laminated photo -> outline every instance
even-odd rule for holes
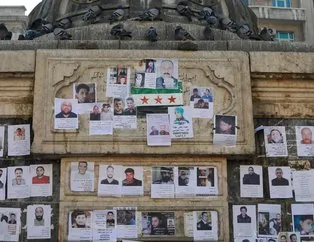
[[[175,189],[174,182],[174,167],[152,167],[151,174],[152,172],[151,193],[151,197],[154,198],[174,198],[174,193]]]
[[[192,138],[194,137],[193,129],[192,112],[191,108],[189,107],[183,106],[180,106],[176,107],[168,107],[168,113],[170,116],[170,130],[171,138],[177,139]]]
[[[97,242],[100,241],[117,241],[116,220],[116,211],[114,210],[94,210],[93,213],[93,217],[92,221],[93,225],[93,241]]]
[[[143,167],[133,167],[124,166],[123,169],[122,191],[122,196],[142,196],[144,195],[143,178]]]
[[[93,240],[93,230],[91,224],[92,226],[92,216],[93,212],[88,210],[74,210],[69,213],[69,219],[68,228],[69,226],[68,233],[68,240],[71,241]]]
[[[134,99],[131,97],[127,97],[126,99],[118,98],[114,98],[114,128],[121,129],[136,129],[137,127],[137,111],[135,106]]]
[[[0,157],[3,157],[4,147],[4,134],[5,128],[4,126],[0,126]]]
[[[216,211],[194,211],[193,213],[194,219],[193,236],[195,241],[218,241],[218,216]]]
[[[19,208],[9,208],[1,207],[0,210],[0,241],[19,241],[19,237],[21,229],[21,209]]]
[[[146,114],[147,128],[147,145],[150,146],[171,146],[170,126],[169,119],[169,115],[167,114]]]
[[[265,143],[266,155],[268,157],[286,157],[288,154],[287,148],[287,144],[285,128],[284,126],[264,126],[264,139]]]
[[[29,155],[30,153],[30,125],[28,124],[22,124],[20,125],[9,125],[8,128],[8,156],[18,156]]]
[[[313,137],[314,127],[312,126],[296,126],[295,128],[296,134],[297,152],[298,156],[303,156],[305,157],[314,156],[314,144]]]
[[[25,198],[30,197],[30,186],[31,182],[29,170],[29,166],[20,166],[16,167],[8,167],[8,181],[7,179],[8,187],[8,197],[9,199],[18,198]]]
[[[213,90],[209,87],[191,87],[190,92],[190,107],[192,108],[193,112],[193,118],[204,118],[211,119],[213,116]]]
[[[312,204],[292,204],[291,206],[293,229],[294,232],[298,232],[300,233],[300,237],[309,237],[314,236],[314,205]]]
[[[77,109],[79,114],[86,113],[90,112],[89,111],[93,106],[93,104],[97,102],[97,94],[96,83],[74,83],[73,86],[73,99],[76,99],[78,102]]]
[[[169,236],[175,236],[176,232],[176,225],[175,216],[174,212],[142,212],[142,235],[145,236],[154,236],[158,237]]]
[[[295,201],[300,202],[310,202],[314,201],[314,190],[312,186],[313,186],[314,182],[314,169],[309,169],[311,170],[296,170],[292,171],[293,183],[293,188],[295,196]]]
[[[29,205],[27,208],[27,239],[50,239],[51,237],[51,206],[49,205]]]
[[[94,162],[92,162],[84,160],[81,160],[77,162],[71,162],[71,170],[70,183],[71,191],[78,192],[93,192],[94,190]]]
[[[31,165],[29,169],[30,169],[31,183],[31,196],[34,197],[43,197],[52,196],[53,179],[52,168],[52,164],[41,164],[37,165]]]
[[[8,168],[0,168],[0,201],[3,200],[5,200],[6,189],[7,169]]]
[[[123,98],[129,95],[130,83],[130,68],[126,67],[114,66],[116,67],[109,67],[107,70],[107,78],[106,93],[106,97],[118,97]]]
[[[263,177],[262,166],[248,165],[241,165],[240,168],[240,193],[241,197],[253,197],[262,198],[263,196]]]
[[[292,196],[291,176],[291,172],[290,167],[268,167],[269,186],[270,190],[270,198],[291,198]]]
[[[137,230],[136,213],[136,209],[132,208],[120,208],[116,210],[117,214],[117,237],[121,239],[122,238],[137,238]]]
[[[256,236],[256,206],[254,205],[233,205],[233,221],[234,237],[249,237]]]
[[[78,129],[78,109],[77,111],[78,100],[76,99],[65,99],[55,98],[55,106],[54,110],[55,110],[54,128],[57,129]]]
[[[282,228],[281,211],[281,205],[277,204],[258,204],[258,236],[261,237],[270,237],[277,238],[279,233],[280,232]]]
[[[177,167],[174,167],[174,171],[175,177],[174,175],[175,189],[175,195],[177,198],[186,197],[193,197],[195,196],[196,180],[195,167],[188,167],[181,166]]]
[[[98,192],[98,196],[107,196],[120,197],[122,192],[122,187],[121,182],[123,175],[122,171],[124,167],[117,165],[100,165],[99,168],[99,175]]]
[[[217,195],[218,193],[218,185],[217,168],[215,167],[209,167],[205,166],[207,167],[198,167],[195,169],[196,179],[196,186],[195,190],[197,195],[201,196],[210,195]]]

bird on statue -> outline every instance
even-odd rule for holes
[[[12,36],[12,33],[13,32],[9,31],[8,30],[5,25],[6,24],[1,23],[0,26],[0,40],[11,40]]]
[[[179,2],[176,8],[178,13],[183,16],[187,17],[190,22],[192,21],[192,16],[196,16],[195,15],[192,9],[188,6],[188,2],[186,1],[182,1],[180,2]]]
[[[214,28],[219,29],[220,25],[220,23],[219,19],[215,16],[208,16],[206,20],[208,24],[211,28]]]
[[[260,39],[266,41],[271,41],[275,40],[273,38],[273,30],[269,28],[264,27],[260,32],[259,35]]]
[[[150,27],[147,31],[145,36],[147,40],[151,41],[152,42],[158,41],[157,40],[157,32],[155,27]]]
[[[131,32],[127,31],[124,29],[124,25],[123,24],[120,24],[113,26],[110,32],[111,35],[118,39],[124,39],[122,38],[126,37],[132,38]]]
[[[118,6],[118,8],[113,12],[109,18],[110,24],[112,24],[114,22],[120,21],[124,19],[125,12],[122,6]]]
[[[252,35],[252,31],[250,29],[250,25],[249,27],[248,23],[244,23],[240,25],[236,33],[237,33],[238,36],[242,39],[249,39]]]
[[[83,20],[84,22],[92,24],[97,22],[97,19],[100,14],[101,14],[102,10],[100,6],[99,5],[95,5],[93,6],[87,10],[83,17]]]
[[[202,20],[207,20],[207,18],[211,16],[213,14],[213,10],[212,9],[208,7],[204,7],[204,9],[203,7],[199,13],[199,18],[197,19]]]
[[[72,20],[69,18],[65,18],[57,22],[56,27],[60,28],[67,29],[72,27]]]
[[[214,40],[214,34],[212,30],[208,24],[204,29],[204,39],[207,40]]]
[[[25,39],[28,40],[33,40],[33,39],[41,36],[42,34],[42,33],[36,30],[28,29],[30,30],[26,30],[25,33]]]
[[[182,41],[190,40],[194,40],[196,39],[192,37],[192,35],[181,26],[177,26],[175,30],[175,40],[184,40]]]
[[[65,31],[64,29],[60,28],[55,28],[53,32],[56,40],[70,40],[72,39],[72,35]]]
[[[18,36],[18,40],[26,40],[24,35],[21,34]]]
[[[161,12],[160,8],[155,7],[157,8],[152,8],[145,11],[141,14],[138,17],[139,20],[144,21],[150,21],[148,20],[152,21],[156,20],[160,18]]]
[[[238,29],[238,27],[236,23],[229,18],[225,17],[227,18],[222,18],[220,22],[221,22],[221,25],[223,30],[227,30],[231,32],[236,33]]]
[[[50,23],[46,23],[48,24],[44,24],[42,27],[42,31],[44,35],[45,34],[53,32],[53,28],[54,29],[52,24]]]

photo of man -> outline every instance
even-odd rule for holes
[[[45,175],[45,168],[42,166],[38,166],[36,169],[36,176],[32,177],[32,184],[49,184],[50,182],[50,177]]]
[[[307,214],[309,215],[302,214],[304,215],[294,215],[294,227],[296,232],[300,232],[300,235],[314,235],[314,230],[313,215],[311,214]]]
[[[195,100],[194,104],[194,108],[197,109],[209,109],[209,105],[207,101],[205,103],[204,99],[193,99]]]
[[[45,226],[44,214],[44,210],[43,207],[39,207],[35,208],[35,213],[34,226]]]
[[[134,177],[134,173],[135,173],[133,168],[127,168],[124,173],[125,173],[125,178],[122,182],[122,185],[125,186],[142,186],[142,181],[137,179]]]
[[[174,72],[174,65],[173,61],[169,60],[162,60],[160,64],[160,71],[161,76],[157,77],[156,82],[156,88],[165,88],[174,89],[178,88],[178,79],[173,76]]]
[[[157,177],[161,177],[158,179],[158,178],[152,182],[154,183],[152,184],[174,184],[174,182],[172,178],[173,176],[173,167],[161,167],[160,170],[160,175]]]
[[[124,115],[136,115],[136,110],[134,102],[134,99],[132,97],[128,97],[126,100],[127,107],[124,111]]]
[[[213,98],[211,90],[208,88],[206,88],[205,91],[201,97],[203,99],[208,101],[209,102],[213,102]]]
[[[95,96],[95,83],[87,83],[89,84],[83,83],[76,83],[75,86],[75,99],[77,99],[79,104],[82,103],[94,103],[96,99]]]
[[[193,88],[193,92],[191,96],[190,97],[190,101],[194,102],[195,99],[200,99],[201,97],[199,93],[199,92],[198,88]]]
[[[16,218],[16,214],[14,213],[10,213],[9,215],[9,219],[8,224],[17,224]]]
[[[190,122],[184,117],[184,108],[180,107],[176,107],[174,111],[175,115],[175,119],[174,124],[181,125],[183,125]]]
[[[114,115],[124,115],[124,106],[123,102],[121,98],[114,98]]]
[[[251,223],[251,217],[247,215],[247,208],[244,206],[240,207],[240,209],[241,215],[240,213],[237,217],[237,222],[240,223]]]
[[[220,115],[216,115],[215,124],[216,124],[215,131],[216,134],[220,134],[235,135],[236,117],[234,116],[228,116]]]
[[[190,169],[187,167],[179,167],[178,170],[179,174],[178,175],[178,185],[181,186],[187,186],[189,185]]]
[[[100,117],[100,120],[105,121],[112,121],[113,119],[113,114],[111,109],[109,108],[111,107],[109,103],[104,103],[102,106]]]
[[[25,140],[25,129],[23,128],[16,128],[14,136],[14,140],[16,141],[21,140]]]
[[[290,241],[288,242],[298,242],[298,239],[297,234],[293,233],[292,234],[291,233],[289,237]]]
[[[155,127],[157,126],[152,126],[151,129],[151,133],[150,131],[149,135],[159,135],[159,132],[157,128]]]
[[[135,210],[124,210],[120,209],[118,210],[117,211],[117,225],[136,225],[136,214]]]
[[[301,129],[301,144],[311,144],[313,143],[312,136],[312,131],[309,127],[305,127]]]
[[[281,230],[281,214],[279,213],[277,213],[275,217],[271,218],[270,217],[269,224],[269,234],[272,235],[278,235]]]
[[[77,170],[71,171],[71,180],[88,180],[93,179],[93,176],[89,170],[88,172],[88,162],[86,161],[79,161],[77,166]]]
[[[23,169],[21,168],[15,168],[14,172],[15,176],[14,180],[13,178],[12,181],[12,186],[25,185],[26,185],[25,179],[23,177]]]
[[[143,228],[142,233],[145,235],[157,236],[168,235],[175,235],[175,225],[174,212],[143,212],[142,214]]]
[[[99,121],[100,119],[101,114],[99,109],[98,105],[94,105],[92,111],[90,113],[90,120],[93,121]]]
[[[74,210],[71,214],[71,222],[72,228],[90,228],[90,225],[86,222],[89,221],[90,216],[90,212],[86,212],[81,210]]]
[[[77,114],[73,112],[72,111],[72,103],[69,101],[64,100],[61,104],[61,112],[56,115],[55,114],[55,118],[77,118]]]
[[[212,230],[212,225],[211,227],[210,219],[208,213],[209,212],[202,212],[201,215],[201,220],[197,222],[197,230]]]
[[[248,174],[245,174],[243,177],[243,184],[246,185],[260,185],[260,175],[254,172],[254,169],[251,165],[248,169]]]
[[[112,211],[108,211],[106,217],[106,228],[114,228],[115,226],[114,212]]]
[[[159,135],[169,135],[169,132],[166,130],[168,130],[166,125],[160,125],[160,130]]]
[[[281,168],[276,168],[275,172],[276,178],[272,179],[271,182],[272,186],[287,186],[289,185],[289,181],[283,177],[283,172]]]
[[[114,167],[110,165],[108,166],[107,166],[106,170],[106,174],[107,178],[102,180],[101,179],[101,184],[114,185],[119,185],[119,182],[118,181],[114,179]]]

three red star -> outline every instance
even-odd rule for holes
[[[157,103],[161,104],[162,98],[158,96],[157,97],[156,99],[155,97],[156,104],[159,104]]]
[[[148,100],[150,100],[144,96],[145,97],[141,98],[142,104],[146,104],[144,103],[148,104]]]
[[[176,98],[171,95],[170,99],[169,97],[168,100],[169,98],[169,103],[175,103]]]

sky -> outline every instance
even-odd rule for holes
[[[20,5],[25,6],[27,10],[26,11],[26,15],[28,15],[31,11],[37,4],[41,2],[41,0],[0,0],[0,6],[7,6]]]

